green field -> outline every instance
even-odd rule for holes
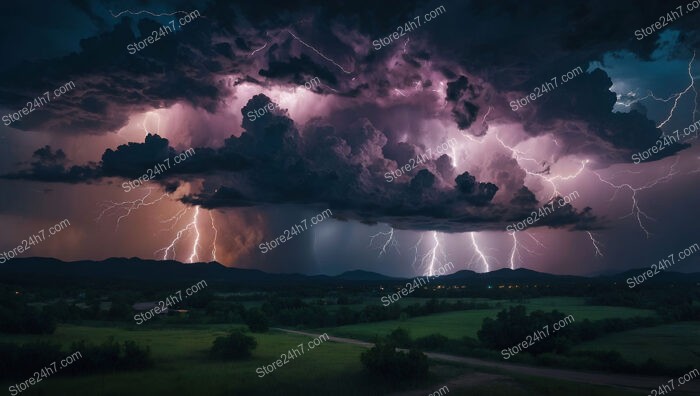
[[[326,342],[260,379],[254,369],[279,359],[280,354],[311,338],[280,333],[255,334],[258,344],[252,359],[241,362],[223,362],[208,360],[207,351],[215,337],[223,335],[229,326],[194,326],[184,329],[125,329],[66,325],[58,327],[55,334],[48,336],[3,336],[3,341],[20,343],[42,339],[62,344],[66,352],[72,342],[84,339],[96,344],[113,335],[117,341],[130,339],[150,346],[155,365],[152,369],[140,372],[124,372],[76,377],[50,377],[25,391],[21,395],[114,395],[137,394],[150,395],[159,394],[182,395],[259,395],[300,394],[369,395],[387,393],[388,389],[382,389],[383,384],[369,384],[366,380],[358,357],[364,348],[351,345]],[[414,385],[429,386],[432,382],[440,380],[440,375],[435,375],[424,384],[404,384],[409,388]],[[37,362],[38,369],[51,362]],[[2,386],[6,389],[11,383],[3,382]]]
[[[260,379],[254,369],[277,360],[284,353],[311,337],[274,332],[253,335],[259,344],[251,359],[240,362],[225,362],[209,360],[207,353],[214,339],[237,325],[199,325],[175,326],[154,322],[139,326],[111,327],[107,325],[60,325],[53,335],[2,335],[2,342],[22,343],[41,339],[61,344],[67,355],[71,353],[70,344],[84,339],[96,345],[112,336],[118,341],[131,340],[151,348],[154,367],[145,371],[109,373],[75,377],[53,376],[30,388],[21,395],[215,395],[360,395],[364,396],[398,394],[411,389],[430,389],[458,378],[467,378],[483,372],[455,364],[433,363],[430,378],[424,381],[395,384],[370,380],[360,364],[359,357],[364,348],[352,345],[326,342]],[[365,339],[388,333],[399,326],[409,330],[414,338],[438,332],[456,340],[466,335],[474,338],[484,318],[494,316],[503,308],[517,303],[510,301],[491,301],[498,308],[482,310],[451,312],[407,319],[345,326],[321,330],[330,334]],[[602,338],[578,348],[619,350],[631,360],[646,360],[645,354],[638,352],[654,344],[653,354],[659,352],[669,359],[680,358],[684,364],[691,362],[694,356],[686,345],[695,345],[700,323],[686,323],[632,331]],[[454,387],[449,394],[471,394],[475,391],[496,395],[557,395],[564,391],[572,395],[605,395],[622,394],[608,388],[523,377],[514,377],[500,372],[501,379],[483,383]],[[529,310],[556,310],[573,315],[576,320],[655,315],[652,311],[615,307],[586,306],[582,298],[541,298],[525,301]],[[422,299],[405,299],[402,303],[426,302]],[[51,362],[36,362],[38,370]],[[1,382],[5,389],[14,383]]]
[[[494,317],[502,308],[494,309],[463,311],[449,312],[400,320],[366,323],[336,327],[331,329],[324,329],[320,332],[326,331],[330,334],[367,340],[371,340],[376,336],[384,336],[399,327],[409,330],[412,337],[416,338],[435,333],[439,333],[449,338],[460,339],[465,336],[476,338],[477,332],[481,327],[484,317]],[[531,299],[524,303],[530,311],[539,310],[550,311],[555,309],[567,315],[573,315],[577,322],[585,319],[594,320],[609,318],[627,318],[637,316],[652,316],[656,315],[653,311],[622,307],[598,306],[585,305],[583,299],[563,297],[546,297],[548,298]],[[519,303],[501,301],[503,308]]]
[[[700,322],[685,322],[646,328],[637,329],[613,334],[576,346],[574,351],[593,350],[615,350],[620,352],[624,358],[632,362],[641,363],[651,358],[672,366],[696,365],[700,359]]]
[[[363,371],[358,357],[364,348],[351,345],[326,342],[262,378],[258,378],[255,369],[278,359],[280,354],[311,338],[274,332],[254,335],[259,343],[252,359],[242,362],[222,362],[209,360],[206,353],[214,338],[224,334],[228,326],[190,326],[176,329],[159,327],[130,329],[99,326],[60,325],[54,334],[49,336],[3,335],[3,342],[24,342],[42,339],[62,344],[67,353],[70,343],[84,339],[97,344],[111,336],[118,340],[135,340],[151,348],[155,366],[146,371],[109,373],[75,377],[50,376],[19,395],[68,395],[72,396],[93,395],[349,395],[373,396],[378,395],[397,395],[410,390],[434,390],[455,379],[468,379],[475,375],[483,375],[473,369],[454,364],[433,364],[429,379],[418,382],[404,381],[400,383],[374,382]],[[473,385],[450,387],[450,394],[459,395],[477,394],[538,396],[543,395],[559,395],[563,391],[572,396],[595,396],[634,395],[610,388],[518,376],[514,377],[499,372],[499,379]],[[3,381],[0,386],[5,389],[14,383]],[[37,362],[38,369],[51,362]]]

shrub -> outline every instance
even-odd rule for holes
[[[0,343],[0,378],[6,378],[19,379],[24,376],[37,370],[38,366],[45,365],[64,357],[59,345],[39,341],[20,345],[5,343]]]
[[[81,357],[73,364],[67,367],[63,370],[77,374],[109,371],[128,370],[136,370],[151,367],[153,364],[150,354],[150,348],[147,346],[143,347],[132,341],[125,341],[121,344],[115,341],[113,337],[110,337],[99,345],[92,345],[83,340],[72,344],[70,351],[80,351]]]
[[[61,350],[60,346],[45,342],[37,342],[20,345],[10,344],[0,344],[0,378],[8,378],[21,379],[31,373],[54,362],[58,364],[61,359],[65,359],[69,355],[79,351],[79,355],[73,357],[73,363],[59,370],[60,374],[83,374],[104,371],[139,369],[150,367],[152,363],[149,347],[140,347],[135,341],[125,341],[122,345],[110,338],[100,345],[90,345],[83,340],[73,344],[68,351]]]
[[[56,325],[55,319],[42,310],[41,311],[33,307],[20,304],[11,304],[7,306],[0,306],[0,332],[19,334],[51,334],[55,331]]]
[[[211,357],[216,358],[230,360],[250,358],[252,354],[252,350],[257,347],[257,342],[254,337],[246,335],[240,330],[232,331],[225,337],[217,337],[214,341],[210,350]]]
[[[362,353],[360,359],[365,368],[371,375],[386,379],[397,380],[419,378],[423,378],[427,376],[429,367],[428,363],[427,356],[418,350],[411,349],[408,354],[396,350],[395,344],[382,340],[369,350]]]
[[[399,327],[392,331],[387,337],[388,341],[392,343],[401,348],[410,348],[413,344],[412,340],[408,331],[404,329]]]

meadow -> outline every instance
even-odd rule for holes
[[[576,321],[581,321],[585,319],[596,320],[611,318],[628,318],[638,316],[656,316],[653,311],[633,308],[585,305],[584,299],[571,297],[547,297],[527,300],[524,302],[492,301],[499,308],[489,309],[449,312],[400,320],[356,324],[318,330],[320,332],[326,331],[330,334],[366,340],[371,340],[378,336],[384,336],[399,327],[409,330],[413,339],[431,334],[438,333],[453,339],[460,339],[465,336],[476,338],[484,318],[496,316],[499,311],[512,305],[525,305],[529,311],[540,310],[546,311],[557,310],[567,315],[573,315]]]
[[[624,358],[632,362],[641,363],[651,358],[669,365],[681,366],[690,365],[696,366],[700,358],[700,322],[680,322],[666,325],[637,329],[611,334],[592,341],[583,343],[575,347],[573,351],[600,350],[615,350],[621,353]]]
[[[295,359],[273,373],[260,379],[254,370],[260,366],[269,364],[291,348],[311,338],[302,336],[277,333],[253,334],[259,344],[250,360],[234,362],[223,362],[209,359],[207,352],[215,337],[224,335],[231,326],[190,326],[179,328],[145,328],[132,329],[96,326],[61,325],[52,336],[4,336],[3,341],[21,343],[34,340],[46,340],[63,345],[66,352],[72,342],[84,339],[97,344],[112,336],[117,340],[133,340],[150,347],[155,364],[153,368],[137,372],[124,372],[74,377],[59,376],[51,377],[25,391],[23,395],[115,395],[133,394],[134,389],[139,389],[138,394],[149,395],[159,394],[198,395],[324,394],[350,395],[386,394],[387,390],[361,380],[363,376],[359,355],[364,349],[357,346],[327,342]],[[49,362],[37,362],[37,369]],[[3,386],[12,385],[3,381]]]
[[[133,328],[123,328],[104,326],[60,325],[53,335],[36,336],[26,335],[4,335],[2,341],[20,343],[39,340],[46,340],[63,345],[67,353],[71,343],[83,339],[97,344],[112,336],[117,340],[134,340],[151,348],[154,367],[143,371],[108,373],[75,377],[52,376],[31,387],[20,395],[105,395],[240,395],[376,395],[425,394],[446,384],[450,384],[450,395],[488,394],[492,396],[511,395],[525,396],[546,395],[614,396],[639,395],[643,393],[597,386],[521,376],[513,376],[493,370],[478,371],[461,365],[437,363],[432,366],[429,378],[422,381],[407,381],[399,384],[370,380],[362,369],[358,356],[365,348],[352,345],[327,342],[262,378],[258,378],[255,369],[278,359],[280,354],[311,338],[275,332],[254,335],[259,345],[250,360],[235,362],[210,361],[206,353],[215,337],[224,335],[232,326],[186,326],[177,328],[157,326]],[[1,386],[5,389],[13,383],[2,381]],[[37,362],[38,369],[49,362]]]

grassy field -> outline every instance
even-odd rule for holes
[[[230,326],[189,326],[185,328],[152,328],[122,329],[113,327],[63,325],[51,336],[27,336],[3,335],[3,341],[20,343],[42,339],[62,344],[67,352],[71,343],[83,339],[98,344],[112,335],[118,340],[131,339],[150,346],[155,363],[154,367],[146,371],[110,373],[76,377],[51,376],[20,395],[105,395],[336,395],[360,395],[365,396],[398,394],[415,389],[437,389],[454,378],[467,378],[480,372],[455,364],[433,364],[430,378],[424,381],[406,381],[397,383],[369,381],[359,362],[359,356],[363,348],[351,345],[326,342],[262,378],[258,378],[255,369],[278,359],[279,355],[310,338],[273,332],[264,334],[254,334],[259,344],[251,360],[240,362],[222,362],[209,360],[206,353],[214,338],[224,334]],[[633,395],[609,388],[523,377],[513,378],[501,373],[500,379],[475,386],[450,387],[450,394],[461,395],[475,394],[504,395],[551,395],[596,396]],[[0,383],[4,389],[13,384],[5,381]],[[51,362],[37,362],[38,369]]]
[[[225,334],[225,326],[204,327],[200,326],[183,329],[142,329],[134,330],[105,327],[71,326],[59,326],[55,334],[50,336],[3,336],[3,341],[20,343],[41,339],[63,344],[67,352],[71,342],[84,339],[97,344],[112,335],[117,340],[130,339],[151,347],[155,367],[147,371],[73,377],[50,377],[25,391],[21,395],[116,395],[135,394],[152,395],[156,394],[185,395],[294,395],[323,394],[346,395],[368,395],[389,393],[389,385],[368,383],[358,358],[364,347],[326,342],[260,379],[254,369],[279,359],[280,354],[311,338],[279,333],[255,334],[258,344],[252,359],[241,362],[221,362],[208,359],[207,351],[215,337]],[[403,387],[424,386],[442,381],[441,373],[434,373],[430,380],[415,384],[405,383]],[[51,362],[37,362],[38,369]],[[4,390],[12,384],[3,381]]]
[[[485,317],[494,317],[502,308],[494,309],[448,312],[427,316],[411,318],[402,321],[398,320],[342,326],[330,329],[322,329],[333,335],[351,337],[368,340],[372,339],[377,335],[382,336],[399,327],[409,330],[413,338],[429,335],[433,333],[439,333],[449,338],[460,339],[464,336],[475,337]],[[577,322],[585,319],[596,320],[607,318],[627,318],[637,316],[651,316],[656,314],[652,311],[622,307],[596,306],[584,305],[584,300],[576,298],[549,297],[529,300],[522,305],[528,306],[528,311],[539,310],[550,311],[555,309],[567,315],[571,314]],[[501,301],[503,308],[516,303]]]
[[[609,335],[577,346],[573,349],[578,351],[589,350],[615,350],[620,352],[625,359],[633,362],[640,363],[652,358],[672,366],[696,365],[700,359],[700,322],[685,322],[627,331]]]

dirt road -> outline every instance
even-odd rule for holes
[[[664,377],[651,377],[620,374],[566,370],[501,362],[436,353],[428,352],[426,354],[430,359],[442,361],[461,363],[476,367],[486,367],[519,374],[599,385],[620,387],[632,389],[650,391],[657,388],[661,385],[667,384],[670,378]],[[677,380],[675,382],[675,392],[693,394],[700,394],[700,377],[680,386]],[[335,342],[353,344],[368,348],[375,344],[353,339],[330,336],[330,340]],[[274,329],[280,331],[313,337],[319,336],[319,334],[276,328]]]

